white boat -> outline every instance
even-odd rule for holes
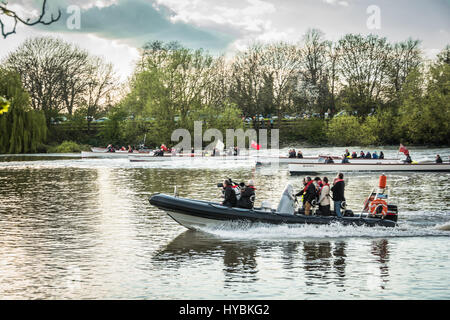
[[[257,165],[266,165],[275,163],[284,164],[289,164],[293,163],[300,164],[308,164],[325,163],[326,158],[321,156],[315,157],[293,158],[285,157],[279,156],[281,157],[268,156],[270,157],[262,157],[260,156],[255,158]],[[399,159],[370,159],[357,158],[353,159],[348,159],[350,163],[355,164],[388,164],[404,163]],[[332,157],[335,163],[341,163],[343,157]]]
[[[434,171],[445,172],[450,172],[450,163],[436,164],[438,163],[427,163],[407,164],[403,163],[389,164],[351,164],[353,163],[346,164],[336,163],[332,164],[316,163],[301,164],[297,163],[289,163],[289,170],[290,174],[301,174],[309,172],[339,172],[358,171],[381,172],[430,172]]]
[[[88,152],[82,151],[81,153],[81,157],[84,158],[109,158],[113,159],[118,158],[128,158],[130,154],[138,157],[142,156],[145,157],[149,157],[149,153],[140,153],[136,151],[132,153],[130,153],[127,151],[106,152],[105,152]]]
[[[208,161],[213,161],[234,160],[247,160],[252,159],[246,156],[201,156],[199,153],[192,157],[192,154],[184,154],[172,155],[168,154],[163,156],[157,156],[136,154],[128,155],[129,162],[144,162],[167,161],[188,161],[186,160],[196,161],[200,160],[203,161],[207,160]]]

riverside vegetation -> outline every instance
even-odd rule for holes
[[[0,115],[0,153],[21,153],[84,149],[78,144],[103,145],[111,143],[119,145],[140,144],[145,138],[147,144],[153,146],[170,143],[171,133],[179,127],[193,131],[194,121],[203,120],[203,129],[216,128],[224,132],[228,128],[279,128],[281,143],[299,142],[317,145],[384,145],[395,144],[448,145],[450,134],[450,46],[445,47],[432,61],[425,59],[418,40],[409,39],[398,43],[390,43],[387,39],[374,35],[367,36],[348,34],[335,42],[327,41],[320,30],[311,29],[297,44],[283,43],[255,44],[229,58],[212,55],[205,51],[186,48],[178,43],[149,42],[143,48],[133,74],[126,84],[120,84],[111,65],[71,44],[49,37],[29,39],[2,60],[0,71],[0,96],[5,107]],[[103,117],[109,118],[100,125],[94,125],[91,121]],[[54,146],[66,141],[59,149]],[[65,122],[58,121],[63,115]]]

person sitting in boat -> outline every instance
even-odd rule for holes
[[[372,157],[370,152],[368,151],[365,156],[365,159],[371,159]]]
[[[341,218],[342,217],[341,210],[341,205],[343,201],[345,201],[344,191],[345,189],[345,183],[343,179],[344,177],[343,173],[339,173],[337,177],[334,179],[333,186],[331,190],[333,193],[334,209],[337,216],[337,217]]]
[[[379,159],[384,159],[384,155],[383,151],[380,151]]]
[[[253,180],[250,180],[247,185],[244,184],[241,188],[240,198],[237,203],[239,208],[250,209],[254,208],[255,196],[255,189]]]
[[[354,151],[351,156],[352,159],[354,159],[358,158],[357,153]]]
[[[325,163],[326,164],[330,164],[334,163],[334,161],[331,156],[330,156],[326,158]]]
[[[322,216],[329,216],[330,214],[330,198],[331,200],[330,192],[330,188],[329,181],[327,177],[324,177],[322,181],[323,181],[323,185],[322,186],[319,190],[319,201],[318,199],[319,205],[319,210]]]
[[[115,153],[115,150],[113,146],[111,145],[113,144],[109,144],[107,147],[107,152],[113,153],[114,151]]]
[[[379,159],[379,157],[376,151],[372,154],[372,159]]]
[[[120,150],[121,151],[126,151],[127,150],[123,145]]]
[[[345,153],[344,157],[347,157],[345,158],[350,157],[350,153],[348,149],[347,150],[346,148]]]
[[[436,155],[436,163],[441,164],[439,163],[443,163],[443,161],[441,157],[439,156],[441,155]]]
[[[289,158],[296,158],[296,154],[297,156],[295,149],[290,149],[289,154]]]
[[[297,153],[297,158],[301,159],[302,157],[303,159],[303,155],[301,151],[299,150]]]
[[[363,151],[361,151],[359,157],[360,158],[365,158],[365,155]]]
[[[343,164],[350,163],[349,158],[345,156],[345,153],[343,156],[342,162]]]
[[[236,193],[235,192],[232,186],[232,184],[230,180],[226,179],[223,183],[224,189],[224,200],[222,204],[224,206],[231,207],[235,207],[237,203]]]

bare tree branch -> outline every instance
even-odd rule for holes
[[[20,16],[15,12],[7,8],[9,2],[1,0],[0,3],[0,25],[3,38],[5,39],[9,36],[16,33],[16,29],[19,22],[25,25],[29,26],[33,26],[38,24],[49,25],[59,20],[61,16],[61,10],[58,10],[58,15],[55,17],[52,12],[49,21],[44,18],[46,14],[46,8],[47,0],[43,0],[41,14],[36,21],[30,21],[31,17],[26,19]],[[5,25],[1,18],[1,15],[6,15],[14,20],[14,25],[11,31],[6,31]]]

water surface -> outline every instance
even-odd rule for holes
[[[217,229],[205,229],[199,232],[188,231],[148,203],[148,197],[155,192],[171,193],[177,185],[181,197],[219,201],[219,192],[215,185],[228,176],[238,181],[254,179],[257,186],[257,203],[269,199],[275,208],[287,182],[299,189],[302,177],[291,177],[283,166],[276,170],[270,168],[256,168],[251,161],[202,161],[179,163],[131,163],[126,159],[82,159],[76,155],[66,157],[32,156],[0,156],[0,299],[321,299],[450,299],[450,293],[450,192],[450,173],[391,173],[387,175],[393,203],[397,203],[400,212],[398,229],[331,226],[279,226],[257,225],[238,228],[232,225]],[[355,211],[360,210],[364,199],[378,180],[378,174],[352,173],[346,176],[346,193],[348,206]],[[433,159],[436,153],[449,156],[450,149],[418,149],[413,154],[418,159]],[[305,155],[315,155],[328,149],[302,149]],[[387,150],[387,156],[396,156],[396,149]]]

